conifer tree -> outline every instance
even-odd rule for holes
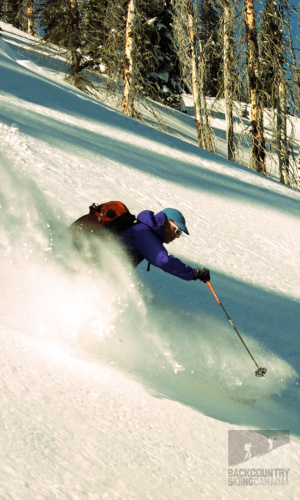
[[[153,18],[153,8],[148,9],[146,23],[149,33],[149,26],[156,36],[152,36],[153,45],[149,48],[153,55],[151,59],[153,70],[146,67],[143,70],[145,80],[151,84],[145,87],[147,94],[147,88],[152,89],[153,98],[159,100],[172,107],[185,111],[185,106],[182,100],[183,87],[180,72],[180,65],[173,33],[173,0],[162,0],[159,4],[155,6],[157,14]]]
[[[44,32],[43,41],[54,43],[67,50],[65,51],[69,67],[66,78],[72,84],[84,90],[88,81],[83,74],[86,65],[84,58],[83,50],[85,38],[85,33],[82,28],[83,20],[85,13],[85,2],[82,0],[41,0],[39,7],[40,22]]]
[[[60,47],[68,48],[69,31],[68,24],[68,16],[70,5],[69,0],[40,0],[38,8],[38,14],[40,19],[40,23],[43,33],[43,40],[57,45]]]
[[[220,43],[220,32],[221,28],[220,19],[220,12],[216,4],[215,0],[201,0],[199,4],[199,35],[203,49],[204,69],[204,73],[203,77],[204,81],[204,95],[213,97],[217,96],[218,92],[220,88],[222,79],[222,47]]]
[[[5,3],[5,22],[11,24],[16,28],[21,30],[24,28],[22,20],[22,8],[23,0],[6,0]]]
[[[84,49],[83,48],[85,55],[90,62],[89,68],[101,71],[101,67],[104,71],[106,66],[104,61],[105,59],[106,44],[110,28],[108,18],[108,10],[109,0],[87,0],[86,5],[85,27],[86,33],[86,39]]]

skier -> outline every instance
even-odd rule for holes
[[[193,268],[185,264],[180,260],[172,255],[169,255],[163,244],[168,244],[181,236],[182,232],[188,235],[189,233],[182,213],[176,209],[171,208],[167,208],[156,214],[148,210],[141,212],[137,217],[137,223],[119,233],[119,239],[124,246],[128,255],[134,266],[139,265],[145,258],[148,262],[148,269],[151,264],[159,268],[168,273],[187,281],[196,280],[200,280],[205,283],[210,280],[210,273],[208,269],[204,268]]]

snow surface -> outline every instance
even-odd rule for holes
[[[133,120],[65,83],[57,72],[61,63],[53,48],[52,55],[33,45],[34,39],[2,22],[3,35],[0,39],[0,113],[1,211],[0,240],[1,262],[1,428],[0,499],[191,499],[256,498],[258,494],[271,498],[300,499],[300,405],[299,384],[300,260],[299,193],[197,147],[193,117],[158,106],[172,134],[167,134]],[[190,265],[210,268],[213,286],[258,363],[269,371],[263,380],[254,376],[255,366],[205,283],[185,282],[152,268],[149,274],[144,263],[134,271],[124,264],[121,249],[99,243],[99,267],[78,259],[65,231],[68,225],[87,211],[90,203],[122,199],[134,214],[147,208],[156,212],[170,205],[185,213],[190,235],[175,241],[168,249]],[[291,431],[291,443],[287,446],[290,472],[288,485],[229,487],[228,482],[228,431],[235,429],[273,429]],[[218,150],[224,153],[224,119],[217,116],[212,125],[219,129]],[[187,108],[192,109],[190,98],[186,98]]]

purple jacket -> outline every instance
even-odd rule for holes
[[[165,215],[162,211],[155,215],[153,212],[147,210],[140,213],[137,218],[138,222],[131,227],[125,230],[120,233],[120,239],[125,246],[135,266],[136,266],[145,259],[151,264],[162,269],[164,271],[187,281],[193,280],[195,275],[194,269],[173,256],[168,254],[163,244],[164,240],[163,228],[165,220]]]

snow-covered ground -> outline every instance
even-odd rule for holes
[[[300,499],[300,397],[299,390],[300,258],[299,193],[197,147],[193,117],[159,107],[173,135],[167,134],[133,120],[66,84],[56,72],[61,62],[54,58],[24,50],[31,47],[34,39],[2,23],[3,35],[0,39],[0,117],[1,209],[0,246],[2,267],[0,344],[1,428],[0,498],[5,500],[62,499],[231,499],[264,497]],[[125,266],[119,249],[99,245],[100,268],[78,260],[66,233],[69,224],[88,211],[90,203],[112,200],[123,200],[134,214],[146,208],[157,212],[171,205],[185,213],[190,235],[171,244],[168,250],[192,266],[207,266],[211,271],[211,282],[258,364],[268,369],[265,379],[254,376],[256,367],[205,283],[181,281],[152,267],[148,274],[145,262],[135,272]],[[228,485],[228,435],[233,430],[291,431],[290,442],[261,457],[254,457],[243,466],[252,470],[289,470],[289,484],[234,486]],[[218,151],[224,153],[224,121],[219,114],[212,125],[219,130]],[[192,114],[191,101],[186,97],[187,106]]]

